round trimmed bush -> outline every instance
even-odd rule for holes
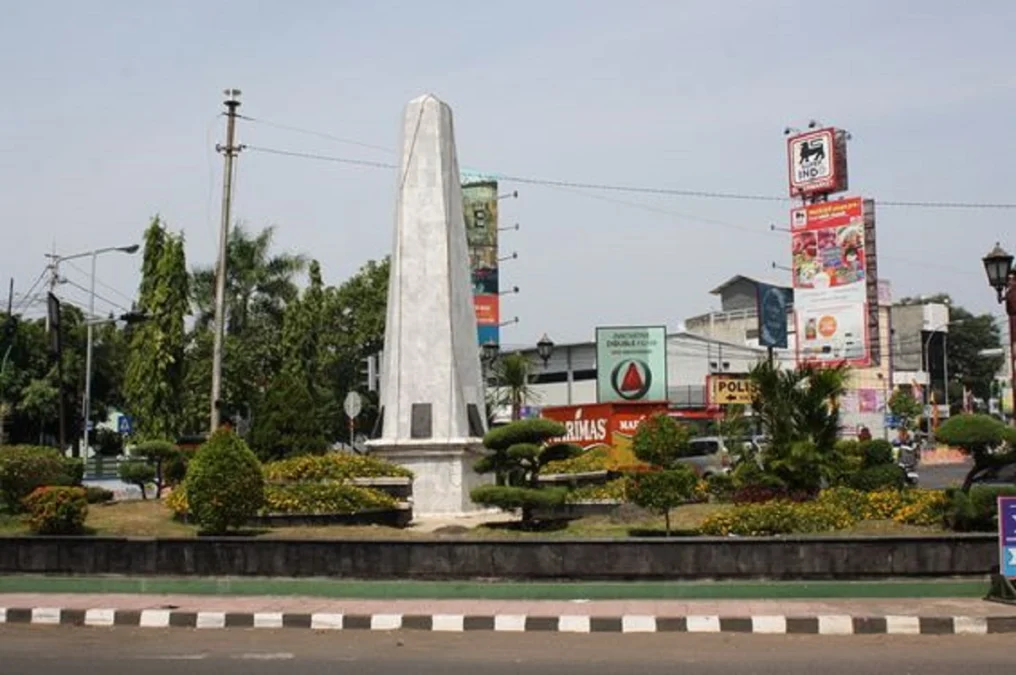
[[[891,443],[883,439],[874,439],[860,444],[860,449],[863,455],[864,468],[868,468],[890,464],[894,464],[894,450]]]
[[[228,529],[241,527],[263,507],[265,496],[264,478],[260,462],[244,441],[231,430],[221,429],[214,433],[198,451],[189,466],[184,486],[190,516],[206,533],[225,533]]]
[[[866,468],[851,477],[848,482],[850,488],[866,492],[888,489],[903,489],[906,485],[906,473],[903,468],[895,464],[882,464]]]
[[[72,535],[82,533],[88,510],[88,504],[85,489],[78,487],[40,487],[23,500],[29,514],[29,526],[33,533],[43,535]]]

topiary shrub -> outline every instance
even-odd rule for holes
[[[655,512],[664,516],[667,537],[671,534],[670,510],[691,500],[698,481],[697,475],[691,467],[679,465],[671,469],[642,473],[633,478],[629,494],[631,501],[641,507]]]
[[[708,493],[710,498],[717,502],[723,503],[732,501],[733,495],[736,489],[733,476],[729,474],[713,474],[706,479]]]
[[[36,489],[43,486],[62,486],[80,484],[83,466],[79,460],[69,460],[52,448],[29,446],[9,446],[0,448],[0,496],[9,510],[17,513],[23,509],[23,500]]]
[[[890,442],[883,439],[875,439],[860,444],[860,450],[863,456],[863,468],[868,468],[890,464],[894,464],[894,449]]]
[[[687,456],[691,452],[690,443],[691,433],[688,427],[679,423],[665,413],[659,413],[648,418],[640,423],[632,439],[632,447],[635,455],[639,460],[660,468],[671,468],[679,458]]]
[[[567,489],[539,487],[540,471],[548,464],[574,458],[582,453],[582,449],[574,444],[556,443],[551,440],[565,435],[565,426],[553,420],[539,418],[519,420],[491,430],[484,436],[484,445],[492,452],[477,463],[475,470],[481,474],[494,473],[500,485],[478,487],[471,492],[471,499],[476,503],[510,511],[521,510],[522,524],[526,528],[533,524],[536,509],[562,505],[567,497]]]
[[[998,532],[997,497],[1002,496],[1016,496],[1016,486],[975,486],[967,492],[960,490],[950,490],[946,493],[949,503],[946,509],[946,525],[954,530],[961,532]]]
[[[880,464],[863,469],[849,478],[847,482],[851,488],[865,492],[872,492],[887,489],[902,490],[906,485],[906,471],[901,467],[895,464]]]
[[[74,535],[83,533],[88,510],[88,505],[85,489],[78,487],[39,487],[23,500],[29,515],[28,521],[31,531],[36,534],[45,535]]]
[[[153,477],[147,482],[154,482],[156,491],[155,498],[160,498],[163,490],[169,482],[165,471],[175,460],[181,456],[181,451],[176,445],[168,441],[160,440],[148,440],[131,449],[131,456],[146,461],[153,469]],[[174,471],[179,472],[178,468],[174,467]]]
[[[156,476],[156,468],[144,461],[138,460],[130,460],[119,463],[118,472],[118,476],[122,482],[139,487],[141,491],[142,499],[147,499],[147,486],[155,480]]]
[[[229,429],[219,429],[209,439],[198,451],[190,464],[184,485],[189,515],[206,533],[224,533],[231,528],[241,527],[263,507],[265,498],[262,468],[258,459],[242,439]]]
[[[936,439],[949,445],[960,449],[974,458],[974,465],[965,478],[962,489],[965,493],[973,486],[973,478],[981,471],[996,465],[1002,465],[1016,461],[1016,452],[1012,452],[1016,442],[1016,430],[993,417],[981,414],[952,416],[935,431]],[[1010,452],[1006,452],[1008,444]]]

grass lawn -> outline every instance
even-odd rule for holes
[[[511,523],[489,523],[469,529],[456,527],[427,532],[412,527],[404,529],[379,526],[343,526],[283,527],[254,531],[249,534],[270,538],[354,538],[399,540],[456,537],[475,539],[514,539],[531,537],[552,538],[623,538],[631,536],[664,536],[664,522],[662,516],[611,517],[599,516],[570,521],[562,521],[533,532],[520,530]],[[168,508],[160,501],[148,500],[90,506],[86,525],[96,536],[169,538],[196,536],[197,527],[174,521]],[[725,504],[693,504],[676,508],[670,516],[674,536],[694,536],[701,523],[712,514],[731,508]],[[865,521],[851,528],[828,534],[872,536],[931,535],[943,533],[941,529],[902,525],[891,521]],[[0,515],[0,536],[22,535],[29,533],[21,517]]]

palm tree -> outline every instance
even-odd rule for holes
[[[306,256],[286,254],[270,255],[275,231],[274,225],[264,228],[255,235],[251,235],[240,223],[231,230],[227,250],[226,311],[227,333],[241,334],[248,325],[252,314],[263,313],[281,322],[284,306],[298,296],[298,289],[292,278],[306,269],[308,262]],[[204,328],[214,320],[215,273],[214,265],[194,270],[192,284],[194,300],[198,311],[197,325]]]
[[[768,362],[761,362],[752,370],[751,377],[755,385],[753,407],[773,445],[783,445],[809,439],[822,451],[831,450],[835,443],[840,429],[839,400],[845,392],[849,369],[845,364],[826,367],[804,365],[794,370],[785,370]]]
[[[504,390],[500,396],[495,397],[497,405],[510,405],[512,421],[521,419],[521,409],[526,401],[535,398],[536,394],[530,384],[531,363],[523,353],[512,353],[500,359],[496,367],[496,376],[499,389],[503,386]]]

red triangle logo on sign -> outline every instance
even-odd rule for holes
[[[630,363],[625,373],[619,390],[624,392],[631,391],[638,391],[642,390],[644,386],[644,382],[641,374],[635,363]]]

